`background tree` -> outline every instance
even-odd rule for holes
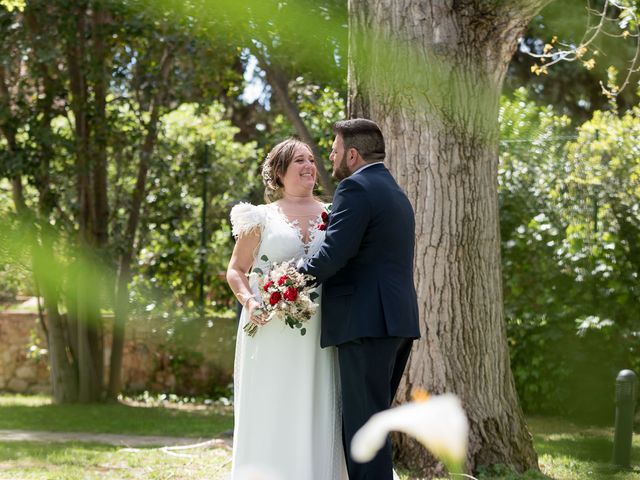
[[[548,1],[468,2],[449,4],[427,1],[401,1],[351,0],[350,5],[350,80],[349,115],[372,118],[380,124],[387,137],[388,166],[410,199],[417,213],[416,265],[415,278],[425,339],[415,345],[398,397],[407,400],[414,388],[424,386],[436,393],[452,391],[460,396],[471,425],[468,464],[473,471],[482,465],[507,464],[521,471],[537,467],[537,460],[519,403],[510,369],[503,310],[500,263],[499,213],[497,191],[498,157],[498,104],[507,67],[527,24]],[[441,470],[434,461],[425,457],[417,443],[404,439],[400,441],[400,458],[432,474]]]
[[[615,368],[637,364],[637,204],[637,111],[628,107],[637,101],[628,88],[614,101],[598,97],[597,80],[610,75],[600,57],[590,71],[582,61],[554,66],[548,77],[531,75],[531,60],[523,51],[544,52],[552,29],[562,44],[581,38],[587,13],[582,2],[556,2],[535,14],[544,2],[464,2],[449,6],[427,1],[382,2],[353,0],[351,14],[351,113],[371,116],[382,124],[389,142],[389,165],[412,199],[418,216],[417,283],[427,335],[415,352],[399,399],[406,398],[415,384],[437,392],[453,390],[463,398],[473,424],[469,467],[501,462],[523,469],[536,463],[509,378],[505,338],[509,343],[515,383],[525,409],[593,418],[611,410],[609,381]],[[56,401],[74,401],[77,397],[79,319],[92,318],[82,335],[90,339],[86,367],[100,373],[104,307],[116,313],[116,348],[112,349],[110,396],[118,393],[118,342],[129,319],[156,322],[173,345],[186,344],[222,310],[227,315],[235,304],[218,272],[225,266],[232,244],[227,217],[230,206],[239,199],[261,202],[260,160],[273,143],[295,132],[298,117],[325,159],[331,142],[330,125],[345,115],[345,2],[229,0],[150,3],[142,0],[74,2],[2,2],[26,9],[0,9],[0,175],[0,259],[13,258],[10,265],[0,262],[1,290],[43,293]],[[439,470],[414,444],[401,440],[400,456],[408,463]],[[634,36],[593,44],[620,68],[632,47],[620,48],[621,56],[609,54]],[[198,217],[204,208],[200,195],[204,181],[211,194],[207,209],[209,248],[201,249]],[[210,267],[205,276],[211,297],[202,322],[199,292],[202,276],[199,260],[205,256]],[[281,90],[294,107],[288,113],[277,100],[266,71],[279,71]],[[258,100],[246,100],[242,92],[251,80],[263,89]],[[87,226],[87,250],[78,252],[81,219]],[[210,171],[201,170],[202,144],[209,143]],[[25,222],[32,227],[27,255],[20,237]],[[530,17],[529,29],[508,69],[509,59]],[[500,291],[501,263],[507,328],[505,335]],[[611,25],[634,27],[611,12]],[[90,294],[78,295],[79,286],[97,284]],[[498,100],[503,79],[508,81],[500,109]],[[36,271],[38,281],[24,281],[26,271]],[[573,382],[587,371],[594,382]],[[102,277],[83,266],[99,264]],[[248,75],[254,63],[258,78]]]
[[[580,123],[589,119],[595,110],[607,110],[612,102],[603,92],[603,88],[618,88],[627,80],[629,87],[616,92],[615,103],[623,111],[637,103],[636,93],[633,87],[638,81],[638,67],[637,0],[595,0],[588,2],[581,0],[569,0],[561,2],[553,2],[540,11],[530,23],[510,64],[505,83],[505,93],[512,92],[522,86],[526,86],[530,93],[530,98],[540,104],[553,104],[560,113],[565,113]],[[618,79],[612,78],[617,71]]]
[[[224,313],[235,308],[235,302],[229,297],[224,274],[233,245],[228,218],[229,207],[241,200],[245,200],[258,181],[257,168],[258,163],[256,142],[241,144],[233,140],[238,130],[224,118],[224,107],[218,102],[205,109],[198,108],[197,104],[185,104],[163,117],[158,149],[161,159],[152,167],[153,181],[148,187],[147,200],[143,217],[144,227],[138,241],[137,265],[131,292],[134,296],[132,303],[136,318],[169,319],[168,324],[171,331],[166,340],[184,348],[208,325],[201,321],[199,290],[201,279],[200,255],[205,255],[206,274],[204,278],[205,288],[210,299],[205,318],[210,323],[214,313]],[[206,251],[201,251],[201,216],[203,199],[201,195],[203,181],[208,184]],[[209,144],[209,169],[203,172],[202,163],[205,142]]]
[[[295,92],[291,90],[293,83],[303,78],[305,82],[344,92],[346,72],[346,3],[340,0],[280,2],[272,1],[259,2],[252,0],[243,2],[199,0],[179,6],[167,1],[161,3],[178,18],[194,17],[204,34],[221,29],[229,34],[243,51],[245,66],[254,61],[251,69],[256,79],[265,86],[265,100],[273,110],[283,114],[297,136],[311,146],[316,158],[325,160],[318,163],[319,182],[324,192],[331,194],[335,188],[329,172],[328,152],[321,147],[325,136],[315,136],[309,123],[310,119],[302,115],[301,107],[296,101]],[[149,7],[154,10],[157,2],[150,2]]]
[[[37,227],[33,249],[33,269],[45,300],[49,351],[55,401],[93,401],[103,398],[103,366],[104,330],[101,309],[116,307],[115,346],[112,357],[111,396],[117,394],[122,327],[126,321],[126,290],[140,210],[144,203],[147,171],[154,155],[161,114],[178,106],[185,99],[197,99],[203,103],[226,94],[231,82],[240,81],[232,66],[235,52],[227,47],[220,55],[214,37],[200,44],[185,23],[161,22],[155,17],[131,14],[130,5],[122,2],[42,2],[34,0],[27,3],[23,11],[0,10],[4,43],[0,87],[0,124],[4,140],[2,173],[12,179],[16,210],[24,220]],[[120,257],[118,289],[114,294],[111,272],[115,270],[112,254]],[[24,192],[24,180],[34,187],[37,195],[31,198]],[[131,183],[127,161],[138,163]],[[126,225],[114,239],[110,231]],[[56,224],[58,237],[53,236],[51,225]]]
[[[303,39],[297,38],[295,32],[288,28],[300,13],[300,4],[289,6],[285,3],[270,15],[267,34],[260,28],[250,28],[250,50],[259,62],[259,66],[265,73],[264,77],[270,88],[272,98],[276,101],[280,109],[295,128],[299,137],[310,145],[316,158],[325,158],[325,162],[318,162],[318,171],[321,185],[328,194],[334,193],[333,183],[325,163],[326,159],[318,145],[318,139],[312,135],[309,125],[309,117],[303,118],[289,86],[293,79],[309,76],[322,84],[339,88],[343,86],[346,75],[345,49],[346,45],[346,30],[336,30],[341,36],[335,37],[336,29],[331,27],[346,23],[346,11],[344,1],[309,2],[300,21],[304,22],[309,17],[317,18],[318,23]],[[291,56],[291,49],[296,50],[296,56]],[[308,41],[310,36],[315,37],[312,42]],[[323,47],[322,51],[317,50],[318,45]]]
[[[637,125],[637,108],[622,114],[596,111],[592,119],[577,127],[577,136],[569,136],[568,118],[556,116],[551,108],[535,106],[521,89],[513,101],[505,101],[501,109],[502,132],[504,140],[501,156],[500,187],[505,301],[513,370],[524,407],[529,411],[560,414],[583,420],[609,422],[614,409],[611,387],[617,371],[637,366],[637,343],[632,340],[638,325],[633,305],[638,301],[637,264],[634,251],[638,236],[637,217],[633,205],[639,203],[637,178],[638,158],[632,153]],[[579,401],[587,396],[593,400]]]

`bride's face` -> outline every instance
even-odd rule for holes
[[[312,153],[306,146],[300,145],[294,151],[293,158],[281,180],[285,190],[290,192],[303,190],[306,191],[312,191],[316,182],[316,167],[314,158]]]

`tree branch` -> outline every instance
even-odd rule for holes
[[[265,72],[273,93],[275,97],[285,114],[296,130],[301,139],[311,147],[313,155],[316,159],[316,165],[320,183],[328,194],[333,194],[334,190],[333,184],[322,160],[322,156],[317,144],[301,118],[300,113],[297,107],[289,97],[288,92],[288,80],[285,75],[278,67],[271,64],[258,54],[256,56]]]
[[[138,227],[143,200],[146,189],[146,181],[151,159],[156,142],[160,112],[168,87],[168,80],[174,56],[173,46],[166,44],[160,64],[160,70],[157,88],[150,105],[150,117],[147,127],[147,131],[140,156],[136,184],[131,197],[129,213],[124,239],[125,244],[119,260],[115,290],[116,303],[114,320],[109,383],[107,395],[112,399],[116,398],[121,388],[121,373],[125,326],[128,315],[128,284],[130,279],[131,263],[133,257],[134,241]]]

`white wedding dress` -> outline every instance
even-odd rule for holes
[[[320,349],[320,308],[314,317],[305,323],[306,335],[302,336],[298,330],[276,321],[260,327],[254,337],[250,337],[241,329],[248,321],[246,311],[242,311],[237,335],[234,378],[234,403],[235,419],[233,445],[232,479],[237,480],[243,477],[285,480],[348,480],[342,442],[337,353],[335,348]],[[317,252],[324,238],[324,231],[318,229],[319,218],[311,223],[308,244],[304,243],[301,231],[297,224],[290,222],[275,204],[253,206],[246,202],[233,207],[231,214],[233,233],[235,237],[256,228],[261,229],[261,242],[255,257],[254,266],[265,270],[266,264],[261,258],[265,254],[271,263],[308,257]],[[262,476],[250,476],[248,472],[260,472]],[[257,298],[257,285],[251,284]]]

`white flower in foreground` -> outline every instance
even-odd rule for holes
[[[399,431],[413,436],[434,455],[444,462],[450,472],[462,472],[466,455],[468,440],[468,421],[458,398],[452,394],[445,394],[440,396],[429,397],[428,400],[411,402],[379,413],[371,417],[367,423],[355,434],[351,446],[351,454],[356,461],[364,463],[371,460],[383,446],[389,432],[394,431]]]

